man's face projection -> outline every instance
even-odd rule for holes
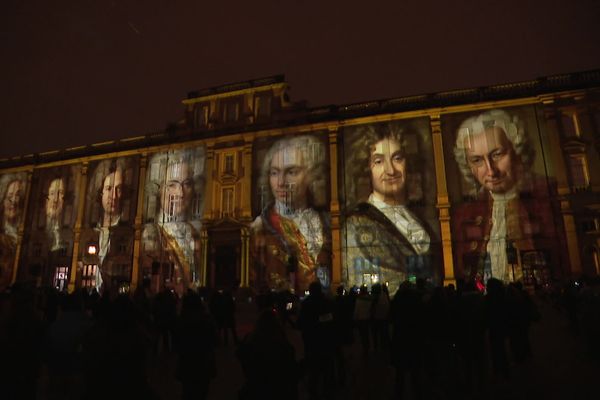
[[[5,197],[3,202],[4,216],[5,219],[12,221],[16,220],[20,214],[21,210],[24,193],[25,185],[21,180],[16,180],[9,183]]]
[[[515,153],[513,146],[502,129],[495,127],[474,134],[465,139],[466,156],[468,164],[474,177],[479,183],[483,187],[493,193],[502,194],[512,189],[518,181],[518,169],[519,161]]]
[[[386,138],[376,143],[371,153],[370,165],[372,186],[375,197],[382,201],[389,203],[395,203],[403,201],[406,178],[406,162],[401,144],[396,139]]]
[[[269,180],[273,196],[280,202],[295,209],[303,208],[307,206],[307,197],[309,182],[308,170],[301,149],[295,146],[281,149],[274,154],[271,163],[269,171]]]
[[[163,212],[170,218],[177,220],[182,220],[187,213],[191,204],[193,193],[193,171],[187,162],[177,162],[169,165],[167,171],[167,179],[162,191],[162,198]]]
[[[116,216],[120,214],[121,210],[121,203],[123,179],[123,175],[121,170],[116,170],[116,171],[106,176],[103,182],[102,191],[102,205],[105,215]]]
[[[64,204],[65,188],[64,181],[59,178],[51,181],[48,189],[48,193],[46,201],[46,213],[47,217],[54,218],[59,218],[63,210]]]

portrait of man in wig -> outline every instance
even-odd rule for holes
[[[26,178],[24,173],[18,173],[14,174],[5,174],[0,177],[0,284],[0,292],[6,289],[12,278],[12,273],[17,242],[18,228],[22,216],[26,191]]]
[[[197,278],[199,263],[199,232],[202,207],[204,180],[204,166],[205,160],[204,147],[189,149],[180,149],[156,154],[150,158],[146,183],[146,204],[145,217],[147,222],[152,222],[145,225],[142,237],[146,259],[169,268],[170,272],[163,271],[163,276],[169,276],[171,286],[182,294]]]
[[[131,229],[127,229],[129,222],[124,220],[124,212],[130,212],[124,208],[130,205],[132,172],[129,160],[124,158],[110,159],[100,161],[93,171],[92,178],[88,190],[88,200],[91,226],[94,232],[91,241],[97,244],[98,267],[99,272],[96,276],[96,288],[101,291],[104,283],[107,289],[111,284],[114,273],[113,268],[113,261],[118,257],[117,244],[113,243],[116,239],[123,243],[126,239],[128,233],[131,237]]]
[[[254,266],[252,277],[254,284],[279,289],[291,289],[302,292],[308,289],[309,284],[318,278],[318,271],[329,271],[331,254],[329,218],[325,210],[326,204],[327,161],[325,144],[315,136],[304,135],[279,139],[269,148],[262,162],[258,186],[261,191],[261,213],[254,221],[251,226]]]
[[[47,188],[44,197],[45,222],[45,226],[48,248],[51,253],[64,247],[61,232],[63,225],[63,215],[65,206],[66,186],[66,181],[64,177],[60,176],[54,176],[49,179]]]
[[[347,140],[346,181],[348,197],[352,194],[345,217],[344,230],[345,281],[349,286],[376,283],[387,284],[391,292],[395,291],[401,283],[408,278],[409,266],[413,275],[418,276],[428,273],[431,242],[430,230],[415,211],[409,208],[409,202],[419,200],[423,197],[421,163],[414,158],[421,152],[416,150],[410,159],[407,154],[409,140],[416,140],[417,132],[411,132],[410,125],[397,123],[381,123],[355,127],[349,132]]]
[[[470,186],[473,199],[455,208],[453,215],[453,239],[455,243],[455,254],[458,266],[466,278],[473,279],[478,275],[485,281],[491,277],[506,281],[522,279],[521,271],[515,269],[517,251],[531,251],[544,247],[552,247],[548,239],[556,236],[551,203],[549,199],[549,185],[546,177],[532,173],[531,168],[534,161],[535,153],[521,118],[504,110],[493,109],[465,119],[457,130],[454,151],[456,161],[466,183]]]

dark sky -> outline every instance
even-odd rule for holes
[[[304,0],[237,1],[147,0],[132,1],[72,0],[3,0],[0,13],[0,79],[2,98],[0,106],[0,157],[19,155],[138,135],[160,130],[183,115],[181,101],[190,90],[283,73],[292,87],[291,100],[308,100],[310,106],[345,103],[526,80],[547,75],[600,68],[600,2],[596,0],[517,0],[488,2],[459,0],[450,1]]]

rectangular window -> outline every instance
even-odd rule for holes
[[[234,122],[238,121],[240,112],[240,105],[238,101],[231,101],[229,102],[223,102],[223,121],[226,123]]]
[[[600,134],[600,110],[598,110],[594,112],[593,117],[594,119],[596,132]]]
[[[130,199],[125,199],[124,201],[123,199],[122,205],[121,220],[124,221],[129,221]]]
[[[82,275],[82,286],[86,288],[92,288],[96,286],[96,281],[97,265],[89,264],[88,265],[84,265]]]
[[[234,205],[234,193],[233,188],[224,188],[222,194],[222,208],[223,216],[231,216],[233,215]]]
[[[596,274],[599,275],[600,275],[600,256],[598,251],[595,247],[592,251],[592,256],[595,268]]]
[[[194,217],[197,218],[201,217],[202,209],[202,197],[198,194],[196,194],[193,199],[192,204],[193,212],[192,212]]]
[[[182,199],[181,196],[171,194],[170,196],[169,194],[167,213],[167,221],[165,222],[173,222],[177,221],[177,217],[179,213],[180,208]]]
[[[70,204],[69,204],[65,206],[63,220],[63,226],[70,226],[71,224],[71,219],[73,212],[73,206]]]
[[[117,275],[119,278],[124,279],[124,280],[129,278],[130,274],[130,268],[129,264],[119,264],[116,269]]]
[[[59,256],[62,257],[66,257],[68,254],[68,249],[69,243],[67,242],[63,242],[62,244],[61,242],[61,247],[58,252]]]
[[[41,207],[40,207],[38,216],[37,220],[38,224],[37,226],[41,229],[45,227],[46,223],[46,219],[45,208]]]
[[[310,156],[312,157],[312,161],[316,163],[317,163],[324,159],[324,155],[322,151],[324,147],[320,144],[314,142],[311,146]]]
[[[575,192],[587,190],[589,185],[589,175],[587,166],[587,162],[584,155],[580,155],[578,156],[569,156],[567,159],[569,166],[570,171],[572,188]]]
[[[255,99],[255,114],[256,118],[261,119],[268,118],[271,114],[271,97],[267,95],[263,94],[264,95],[258,95]]]
[[[154,196],[146,196],[146,222],[154,222],[154,220],[156,212],[156,197]]]
[[[33,246],[33,250],[32,252],[34,257],[40,257],[41,255],[41,249],[42,247],[40,243],[35,243]]]
[[[194,127],[198,128],[207,127],[209,119],[209,104],[197,104],[194,109]]]
[[[586,219],[581,222],[581,228],[583,232],[594,232],[598,231],[600,227],[599,225],[600,221],[596,218],[592,219]]]
[[[575,137],[579,136],[578,122],[577,119],[576,114],[572,113],[564,113],[561,117],[562,124],[563,128],[563,132],[565,137]]]
[[[233,174],[234,170],[234,156],[231,154],[226,154],[224,160],[224,172],[226,173]]]
[[[269,185],[263,185],[265,184],[261,185],[260,186],[259,190],[260,196],[260,202],[261,210],[262,210],[266,207],[268,203],[269,195],[271,192]]]
[[[66,290],[68,279],[68,267],[56,267],[55,271],[54,280],[54,286],[57,290],[62,291]]]
[[[285,211],[288,213],[293,213],[294,197],[295,187],[295,183],[291,182],[286,184],[287,188],[285,195],[285,200],[284,204],[285,204],[287,210]]]

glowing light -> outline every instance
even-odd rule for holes
[[[91,255],[95,255],[97,252],[97,246],[95,245],[88,245],[87,252]]]

